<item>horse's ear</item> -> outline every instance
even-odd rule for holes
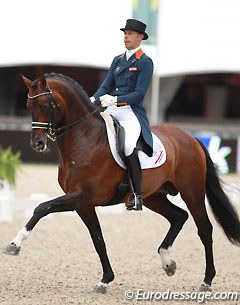
[[[24,82],[28,89],[29,89],[32,83],[32,81],[24,76],[25,75],[21,75],[22,78]]]
[[[40,80],[40,85],[44,88],[48,87],[47,86],[47,84],[46,79],[44,75],[41,75]]]

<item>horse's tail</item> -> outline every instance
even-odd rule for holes
[[[208,151],[203,143],[197,139],[201,146],[205,154],[206,158],[207,167],[206,180],[206,194],[210,205],[214,215],[216,219],[222,228],[230,242],[236,245],[240,246],[240,223],[239,218],[237,212],[231,203],[228,197],[222,188],[220,179],[219,178],[214,164],[210,156]]]

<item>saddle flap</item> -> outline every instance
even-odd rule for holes
[[[101,114],[105,122],[107,131],[109,145],[112,153],[112,155],[115,160],[122,168],[126,169],[124,150],[124,142],[125,132],[123,128],[120,123],[107,113],[103,112]],[[166,159],[166,152],[164,147],[160,139],[156,135],[152,133],[153,139],[153,155],[154,156],[150,157],[142,151],[139,151],[139,158],[142,169],[156,168],[165,163]],[[137,148],[141,147],[138,142]],[[116,125],[116,130],[115,128]]]

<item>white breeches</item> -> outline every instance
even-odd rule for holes
[[[127,156],[131,155],[136,147],[137,142],[141,132],[141,127],[139,122],[137,118],[132,110],[131,106],[127,105],[127,106],[118,107],[114,105],[109,107],[106,110],[109,114],[113,116],[119,121],[120,125],[124,128],[125,132],[125,143],[124,150],[125,156]]]

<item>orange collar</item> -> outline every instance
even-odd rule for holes
[[[142,50],[143,49],[139,49],[135,54],[136,59],[140,59],[141,57],[144,53]],[[126,53],[124,53],[120,55],[121,60],[125,54]]]
[[[141,57],[144,53],[142,50],[143,49],[140,49],[135,53],[136,59],[140,59]]]

